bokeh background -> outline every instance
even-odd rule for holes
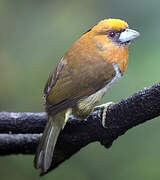
[[[129,67],[123,78],[119,82],[113,86],[105,97],[102,102],[109,101],[118,101],[146,87],[153,85],[159,81],[160,71],[160,13],[159,9],[160,5],[160,0],[136,0],[132,1],[124,0],[119,1],[109,0],[82,0],[78,1],[74,0],[44,0],[36,0],[32,1],[28,0],[0,0],[0,111],[19,112],[27,111],[34,112],[39,112],[43,111],[43,107],[42,94],[44,86],[49,74],[52,70],[56,63],[62,56],[71,44],[84,32],[102,19],[111,17],[124,19],[129,23],[130,27],[140,32],[141,36],[132,43],[130,50]],[[64,163],[54,171],[43,177],[44,180],[54,179],[69,180],[74,178],[78,180],[95,180],[99,179],[118,180],[139,180],[143,179],[148,180],[160,180],[160,119],[158,118],[132,129],[116,141],[111,148],[107,150],[98,143],[92,143],[82,150],[69,160]],[[39,172],[34,169],[33,164],[33,156],[29,155],[16,155],[0,158],[0,180],[34,180],[39,179]]]

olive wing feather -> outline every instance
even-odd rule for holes
[[[93,94],[110,82],[115,75],[115,71],[112,65],[107,63],[103,61],[99,63],[95,63],[91,64],[88,66],[84,66],[82,63],[74,67],[70,64],[63,58],[62,58],[49,78],[44,89],[45,107],[48,114],[54,115],[70,107],[72,107],[76,105],[78,101],[92,94]]]

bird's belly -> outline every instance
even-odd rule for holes
[[[113,65],[116,72],[116,74],[114,78],[108,83],[107,83],[105,87],[99,90],[95,93],[82,100],[80,100],[80,101],[74,109],[73,107],[73,114],[78,117],[83,118],[87,117],[93,110],[96,105],[103,97],[111,85],[119,79],[122,75],[119,69],[117,64],[115,64]]]
[[[75,115],[77,117],[82,119],[88,116],[93,110],[96,105],[102,98],[105,94],[107,90],[110,87],[106,86],[105,87],[101,89],[95,93],[80,101],[74,109],[73,107],[73,115]]]

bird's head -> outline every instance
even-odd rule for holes
[[[125,46],[129,44],[131,40],[132,40],[139,36],[140,35],[137,31],[130,29],[129,29],[128,25],[125,21],[118,19],[106,19],[101,21],[98,24],[91,29],[92,34],[93,34],[98,37],[99,36],[107,36],[106,40],[107,39],[119,46]]]
[[[103,57],[106,61],[114,64],[114,63],[118,64],[120,69],[122,73],[124,72],[127,66],[128,60],[128,46],[132,40],[139,36],[140,35],[137,31],[130,29],[129,29],[128,25],[125,21],[118,19],[106,19],[101,21],[86,33],[84,35],[92,47],[93,44],[95,50]]]

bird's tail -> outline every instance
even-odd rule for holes
[[[44,131],[38,147],[37,150],[34,161],[35,165],[35,168],[40,168],[42,169],[42,173],[46,173],[50,167],[51,166],[54,149],[57,141],[57,139],[61,130],[65,124],[65,121],[64,116],[60,115],[62,114],[58,114],[54,116],[49,116],[49,118]]]

